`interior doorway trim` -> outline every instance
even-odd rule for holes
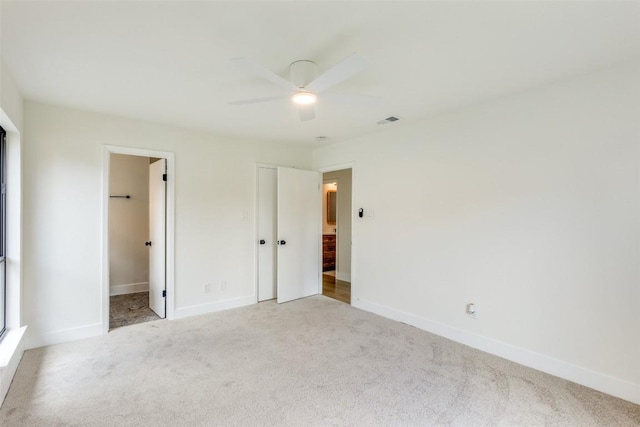
[[[101,236],[102,244],[101,264],[102,272],[101,314],[102,330],[104,334],[108,333],[109,327],[109,230],[109,194],[110,160],[111,154],[119,154],[148,157],[165,158],[167,162],[166,213],[166,315],[166,319],[174,319],[175,303],[175,288],[174,284],[175,270],[175,154],[170,152],[118,146],[104,145],[103,150],[102,204],[102,232]]]
[[[348,169],[351,169],[352,176],[351,183],[351,213],[350,217],[351,225],[351,283],[351,305],[356,306],[355,302],[359,300],[357,289],[357,271],[354,260],[356,259],[357,244],[354,212],[356,211],[356,167],[355,162],[349,162],[322,167],[317,169],[321,174]],[[322,280],[320,280],[320,294],[322,294]],[[324,183],[324,176],[322,179]],[[321,226],[321,233],[322,231],[322,224]]]

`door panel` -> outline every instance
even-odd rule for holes
[[[149,306],[160,318],[165,318],[166,312],[165,298],[163,294],[166,288],[165,278],[166,229],[166,183],[163,179],[166,169],[166,159],[161,159],[149,165],[149,239],[151,243],[149,255]]]
[[[320,227],[321,221],[320,174],[317,172],[286,168],[278,168],[277,197],[277,232],[279,243],[277,253],[277,299],[280,303],[317,294],[319,290],[320,240],[321,231]]]
[[[276,218],[277,212],[276,208],[277,180],[277,169],[260,167],[258,170],[258,237],[259,241],[258,248],[258,301],[263,301],[276,298],[276,266],[275,262],[276,254]]]

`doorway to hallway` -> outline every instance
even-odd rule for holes
[[[335,275],[327,274],[323,274],[323,287],[322,294],[326,296],[348,304],[352,303],[351,302],[351,285],[349,282],[338,280],[336,279]]]
[[[323,173],[322,200],[322,291],[323,295],[351,304],[351,256],[352,226],[352,170],[348,168]]]

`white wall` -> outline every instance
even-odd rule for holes
[[[149,273],[149,249],[144,243],[149,240],[149,157],[111,154],[110,163],[110,178],[109,183],[110,195],[129,195],[130,199],[122,198],[109,198],[109,256],[110,260],[109,273],[110,293],[113,295],[143,291],[148,289]]]
[[[4,122],[3,128],[7,131],[16,129],[14,130],[21,132],[23,128],[23,98],[13,77],[2,61],[0,61],[0,101],[5,118],[3,118]],[[7,124],[8,119],[11,123],[11,125]]]
[[[337,206],[338,231],[337,234],[337,264],[336,277],[340,280],[351,282],[351,244],[352,222],[351,218],[352,214],[352,170],[348,169],[335,171],[327,172],[323,174],[323,180],[327,180],[336,179],[338,183]],[[323,210],[323,228],[328,225],[326,222],[326,205]],[[323,203],[326,203],[326,194],[324,194]],[[333,230],[337,225],[332,225],[330,229]]]
[[[375,216],[355,219],[353,305],[413,324],[479,348],[640,403],[640,281],[638,263],[640,256],[640,63],[635,63],[561,82],[419,122],[391,125],[387,131],[314,151],[314,168],[354,161],[357,165],[356,206]],[[475,302],[479,312],[477,321],[465,314],[465,304]]]
[[[102,333],[101,302],[101,266],[102,158],[104,145],[120,145],[175,153],[176,171],[175,181],[176,215],[175,295],[176,317],[208,312],[227,307],[255,302],[255,232],[253,223],[255,204],[256,162],[310,168],[311,157],[309,149],[233,140],[202,133],[75,110],[27,102],[25,108],[26,138],[25,153],[25,233],[24,240],[25,262],[25,316],[30,328],[30,347]],[[220,290],[216,285],[223,279],[227,282],[226,290]],[[204,283],[212,283],[211,293],[204,292]]]

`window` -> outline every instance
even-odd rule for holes
[[[6,295],[7,297],[6,288],[6,133],[2,127],[0,127],[0,340],[6,331]]]

